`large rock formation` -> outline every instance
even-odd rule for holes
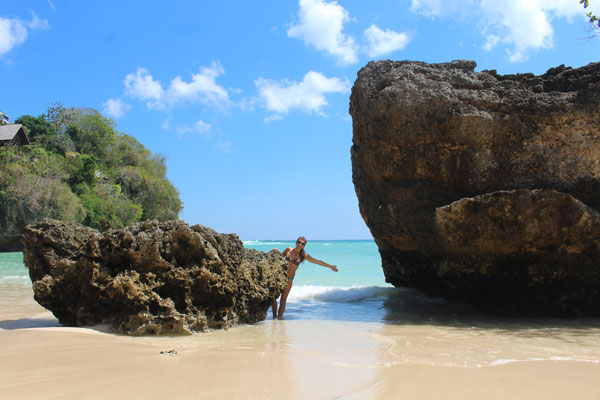
[[[25,262],[29,270],[36,301],[53,312],[62,324],[69,326],[112,324],[114,331],[135,335],[162,334],[184,334],[218,328],[227,328],[240,323],[253,323],[263,320],[270,305],[286,286],[285,260],[276,250],[266,253],[245,249],[236,235],[215,233],[212,229],[199,225],[190,227],[182,221],[157,222],[149,220],[124,229],[101,232],[79,225],[45,219],[33,226],[28,226],[23,237]]]
[[[352,151],[353,178],[361,212],[379,247],[386,280],[394,285],[415,287],[431,294],[463,299],[478,307],[504,314],[529,315],[600,314],[600,136],[600,62],[576,69],[559,66],[540,76],[525,74],[500,76],[494,71],[474,72],[475,62],[457,61],[441,64],[381,61],[370,63],[360,70],[352,91],[350,107],[354,130]]]

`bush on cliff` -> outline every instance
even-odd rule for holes
[[[28,225],[47,216],[69,222],[79,222],[97,229],[120,228],[145,219],[169,220],[177,218],[182,206],[178,191],[166,177],[166,166],[164,157],[155,155],[134,138],[115,129],[114,122],[93,109],[83,108],[63,108],[59,103],[48,107],[48,112],[37,117],[25,115],[15,120],[26,127],[32,144],[28,146],[0,148],[0,202],[4,221],[12,221],[12,225]]]
[[[34,222],[46,217],[56,218],[68,222],[80,222],[85,214],[85,210],[78,198],[71,190],[66,182],[67,176],[60,156],[47,152],[43,149],[35,146],[26,146],[22,148],[0,148],[0,168],[2,172],[0,176],[0,202],[3,206],[2,212],[5,221],[10,220],[15,224],[20,224]]]

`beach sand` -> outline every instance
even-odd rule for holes
[[[221,399],[403,399],[600,399],[600,364],[595,362],[557,361],[520,361],[481,366],[441,365],[438,359],[399,354],[406,345],[398,338],[415,335],[427,328],[338,321],[270,320],[254,325],[184,337],[131,337],[106,333],[107,327],[81,328],[58,327],[50,312],[42,312],[34,317],[2,322],[0,333],[0,398],[13,399],[195,399],[214,398]]]

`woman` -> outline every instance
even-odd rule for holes
[[[274,301],[272,305],[273,318],[277,317],[278,319],[282,319],[285,310],[287,298],[291,289],[295,274],[301,262],[305,260],[329,268],[333,271],[338,272],[337,266],[328,264],[320,260],[314,258],[307,254],[304,249],[306,245],[307,241],[305,237],[299,237],[296,242],[296,248],[288,247],[282,253],[288,262],[288,268],[287,273],[288,277],[287,286],[281,294],[280,304],[278,314],[277,311],[277,300]]]

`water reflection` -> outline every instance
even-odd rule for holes
[[[0,321],[0,329],[12,330],[33,328],[56,327],[61,326],[57,319],[52,317],[47,318],[24,318],[9,320]]]

